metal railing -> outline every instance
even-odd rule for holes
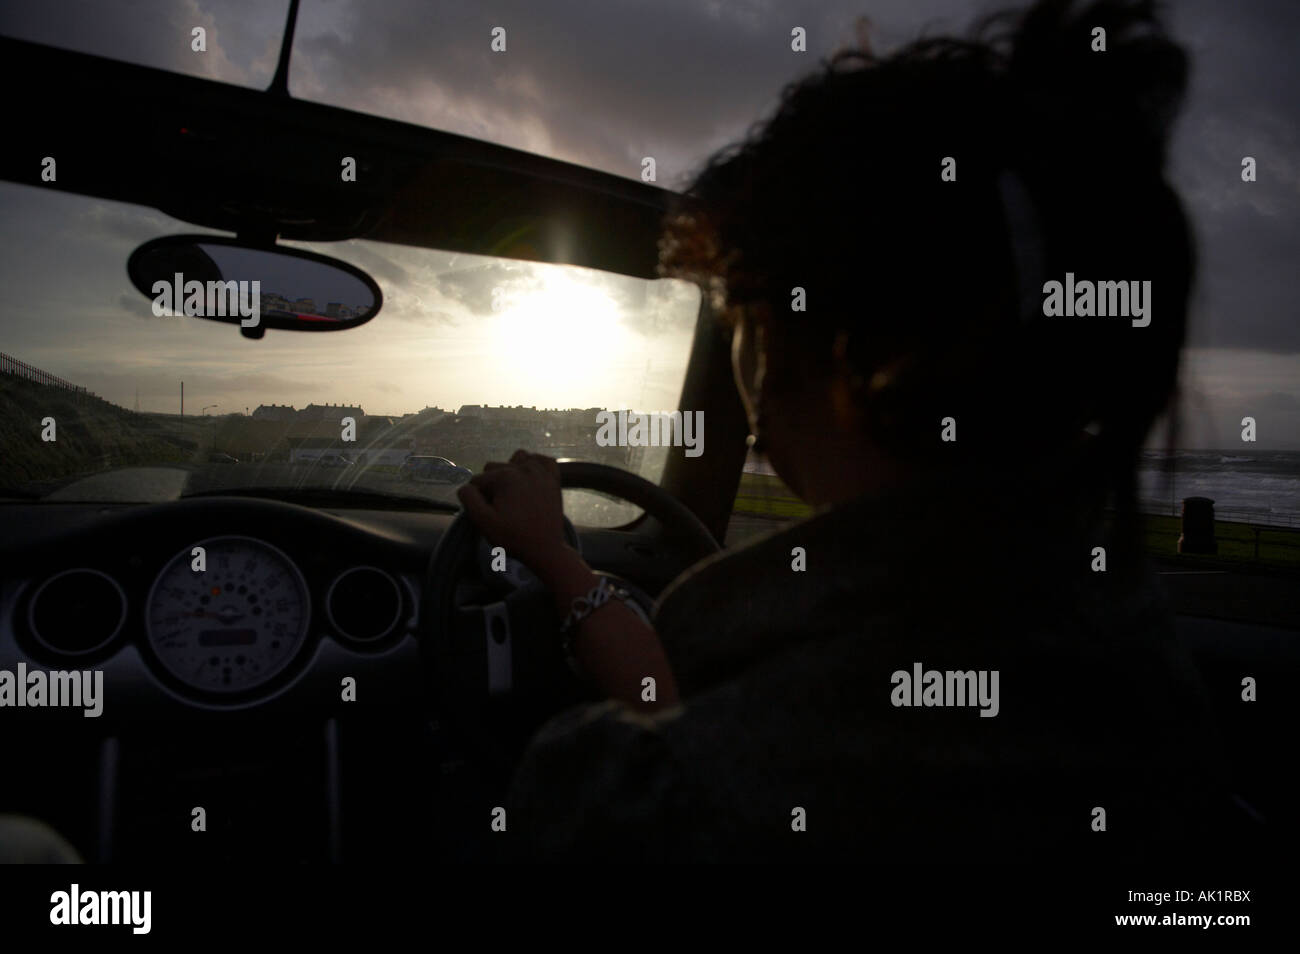
[[[75,385],[65,379],[44,370],[28,364],[0,351],[0,373],[7,374],[12,374],[43,385],[55,387],[91,398],[99,397],[91,392],[87,388]]]
[[[1216,505],[1214,509],[1214,518],[1216,522],[1236,523],[1281,528],[1300,529],[1300,515],[1288,513],[1240,508],[1220,507]],[[1145,501],[1138,504],[1139,512],[1151,515],[1181,517],[1181,500],[1172,506],[1162,502]]]

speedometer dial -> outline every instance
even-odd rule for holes
[[[188,686],[217,693],[237,693],[257,688],[275,677],[289,665],[306,639],[310,607],[308,590],[300,572],[284,553],[266,543],[251,538],[230,536],[208,539],[195,545],[203,549],[202,562],[191,547],[177,554],[160,573],[151,590],[145,614],[150,645],[163,667]]]

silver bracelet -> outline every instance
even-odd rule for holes
[[[582,597],[577,597],[572,601],[570,610],[561,626],[561,632],[564,636],[563,649],[571,661],[574,657],[573,641],[577,633],[577,626],[589,616],[612,599],[627,601],[631,595],[629,591],[616,585],[606,577],[601,577],[598,583]]]

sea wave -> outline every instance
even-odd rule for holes
[[[1182,499],[1193,495],[1213,499],[1217,513],[1242,515],[1246,519],[1269,523],[1300,524],[1300,453],[1272,451],[1249,453],[1221,449],[1210,451],[1179,451],[1171,461],[1162,454],[1144,454],[1138,469],[1139,493],[1144,508],[1152,512],[1179,513]]]

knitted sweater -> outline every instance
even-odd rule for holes
[[[1192,851],[1212,823],[1220,795],[1218,742],[1193,667],[1179,654],[1160,590],[1144,567],[1107,544],[1086,488],[1065,473],[1055,482],[1026,467],[954,488],[937,481],[846,503],[693,567],[664,592],[654,618],[682,693],[682,704],[649,718],[613,702],[568,711],[544,726],[525,755],[513,783],[511,825],[533,858],[604,860],[1103,860],[1167,858]],[[1099,569],[1097,546],[1106,547],[1107,569]]]

